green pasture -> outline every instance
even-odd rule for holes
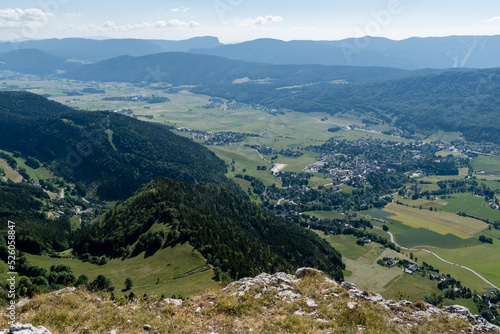
[[[22,181],[23,179],[21,175],[16,171],[11,168],[4,159],[0,159],[0,168],[2,168],[5,173],[5,178],[12,180],[14,182],[18,183]]]
[[[404,298],[414,302],[424,297],[422,296],[430,295],[433,291],[437,294],[442,294],[442,291],[437,288],[437,281],[433,281],[423,277],[417,272],[412,275],[404,273],[402,272],[401,276],[388,284],[383,292],[381,292],[382,297],[389,299],[397,299],[401,294]],[[397,268],[401,271],[403,269]]]
[[[491,221],[500,220],[500,210],[490,208],[488,202],[485,202],[484,198],[478,197],[468,193],[463,194],[453,194],[452,198],[448,198],[444,200],[447,204],[440,207],[440,210],[455,213],[460,212],[464,212],[482,217],[487,218]]]
[[[425,139],[426,142],[430,142],[438,140],[446,142],[450,142],[455,140],[460,139],[462,134],[459,132],[449,132],[441,131],[441,130],[434,133],[426,138]]]
[[[273,165],[269,163],[261,158],[255,149],[238,145],[231,145],[229,146],[209,146],[208,148],[218,156],[225,161],[227,165],[230,165],[227,176],[235,180],[234,175],[237,174],[248,175],[259,178],[266,186],[271,186],[274,182],[277,186],[281,186],[281,181],[271,174],[270,170]],[[257,166],[266,166],[268,170],[257,170]],[[234,166],[235,170],[231,172],[232,161],[234,160]]]
[[[487,224],[476,219],[466,217],[462,217],[450,212],[439,212],[409,207],[403,205],[389,204],[385,210],[396,215],[390,219],[402,222],[404,224],[414,228],[424,228],[443,235],[452,234],[462,239],[466,239],[488,228]]]
[[[425,262],[440,270],[440,274],[444,275],[449,274],[456,279],[460,281],[462,285],[469,287],[471,290],[475,290],[479,293],[483,293],[492,288],[491,286],[479,278],[471,272],[460,267],[445,263],[440,260],[433,255],[423,251],[412,251],[417,258],[419,263]],[[453,250],[447,250],[431,249],[445,259],[455,263],[449,253]],[[456,258],[457,263],[470,267],[463,262],[468,262],[468,259],[460,259]],[[470,250],[472,247],[466,247],[465,250]],[[472,255],[468,255],[469,259],[473,257]],[[475,253],[475,256],[482,256]],[[489,279],[491,277],[485,276]]]
[[[465,239],[460,238],[453,234],[440,234],[424,228],[417,228],[396,234],[396,242],[402,246],[410,248],[418,247],[437,248],[441,248],[445,249],[454,248],[474,246],[480,243],[478,239],[473,237]]]
[[[377,260],[386,257],[401,257],[402,255],[394,251],[387,249],[376,243],[369,243],[364,246],[360,246],[356,244],[357,237],[349,235],[329,235],[325,236],[324,232],[315,231],[326,240],[336,249],[342,254],[349,276],[346,276],[346,280],[355,284],[358,289],[379,292],[384,291],[384,286],[396,278],[402,275],[401,269],[396,267],[390,268],[383,267],[377,264]]]
[[[362,139],[370,139],[368,138],[378,139],[397,142],[410,143],[411,140],[403,138],[387,135],[381,133],[377,133],[360,130],[342,130],[337,132],[333,133],[332,137],[339,139],[353,140]]]
[[[319,211],[312,211],[302,213],[305,214],[321,219],[344,219],[347,217],[346,216],[336,211],[325,211],[321,210]]]
[[[48,269],[53,265],[63,264],[71,267],[76,277],[83,274],[87,275],[90,282],[101,274],[112,280],[115,289],[114,294],[118,296],[131,292],[123,292],[124,282],[127,277],[131,277],[134,285],[131,291],[141,297],[145,292],[149,296],[159,296],[163,294],[167,297],[179,294],[185,296],[200,294],[216,284],[212,279],[213,271],[206,265],[206,261],[201,254],[193,249],[189,243],[179,245],[159,250],[154,255],[147,257],[142,253],[135,257],[123,260],[119,259],[111,259],[107,264],[100,266],[74,259],[57,259],[44,256],[31,255],[27,254],[30,263]],[[174,278],[191,272],[194,274],[179,278]]]
[[[471,165],[476,173],[477,169],[483,171],[487,174],[492,174],[496,176],[500,176],[500,157],[493,156],[479,155],[471,160]]]
[[[488,279],[498,286],[500,285],[500,240],[493,238],[493,244],[482,243],[474,246],[451,249],[437,249],[433,251],[450,262],[461,264],[474,270]]]
[[[324,238],[337,250],[342,254],[343,258],[348,258],[352,260],[359,261],[366,263],[370,263],[382,253],[384,249],[381,245],[374,243],[369,243],[364,246],[357,245],[356,243],[357,237],[350,235],[329,235],[325,236],[323,232],[316,231],[320,236]]]
[[[463,154],[459,152],[449,151],[438,151],[440,152],[436,152],[436,156],[441,157],[448,157],[446,156],[451,155],[455,157],[462,157],[463,155]]]

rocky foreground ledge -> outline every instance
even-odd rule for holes
[[[21,320],[39,319],[46,313],[46,321],[39,327],[17,324],[5,330],[0,330],[0,334],[103,333],[204,333],[216,334],[229,332],[238,333],[452,333],[477,333],[500,332],[500,328],[490,323],[480,316],[474,315],[465,307],[457,305],[439,309],[422,301],[417,302],[385,300],[379,294],[360,291],[351,282],[339,284],[318,270],[311,268],[301,268],[293,275],[284,273],[268,274],[263,273],[253,278],[244,278],[231,283],[223,289],[218,289],[188,300],[166,299],[155,301],[139,301],[123,303],[104,299],[100,296],[78,289],[65,289],[42,299],[25,300],[21,306]],[[67,324],[61,321],[61,314],[68,318]]]

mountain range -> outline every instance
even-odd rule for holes
[[[378,37],[353,38],[336,41],[322,41],[300,40],[285,41],[273,39],[261,39],[233,44],[223,44],[215,37],[205,36],[178,41],[131,39],[114,39],[96,40],[80,38],[33,40],[18,42],[0,42],[0,54],[23,49],[38,49],[48,54],[62,58],[87,62],[96,62],[120,56],[141,56],[158,53],[171,52],[187,52],[225,57],[231,59],[257,63],[302,65],[306,64],[393,67],[411,70],[427,68],[488,68],[500,66],[500,36],[454,36],[419,38],[415,37],[402,40],[394,40]]]
[[[452,68],[457,67],[484,68],[500,66],[500,36],[450,36],[446,37],[412,38],[398,41],[377,37],[352,38],[338,41],[291,41],[287,42],[273,39],[262,39],[230,45],[222,45],[209,49],[195,49],[190,52],[222,56],[226,58],[265,63],[280,64],[310,64],[393,67],[411,70],[426,68]]]
[[[88,81],[94,80],[108,82],[166,82],[175,86],[184,85],[211,85],[255,82],[259,84],[272,84],[272,86],[300,85],[321,82],[330,82],[339,81],[340,83],[382,80],[436,72],[436,70],[409,71],[393,68],[341,66],[309,65],[279,65],[252,63],[215,56],[193,54],[189,53],[169,52],[137,57],[123,56],[110,59],[93,64],[83,65],[76,69],[63,74],[66,78]]]
[[[20,42],[4,42],[0,43],[0,53],[28,49],[38,49],[50,55],[66,59],[79,60],[87,62],[95,62],[124,55],[139,56],[150,54],[166,52],[186,52],[194,48],[200,49],[213,48],[221,45],[216,37],[196,37],[189,39],[180,41],[160,40],[126,39],[112,39],[98,40],[79,38],[32,40]]]

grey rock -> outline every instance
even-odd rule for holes
[[[356,288],[355,284],[348,282],[343,282],[342,281],[341,286],[349,290],[356,289]]]
[[[57,296],[59,295],[70,294],[75,293],[73,292],[77,289],[74,287],[67,287],[62,289],[54,291],[53,294]]]
[[[181,299],[179,299],[167,298],[162,301],[162,302],[166,304],[171,304],[175,306],[181,306],[183,302]]]
[[[452,305],[444,308],[445,312],[460,314],[468,317],[472,315],[469,309],[463,306],[459,305]]]
[[[317,307],[317,305],[315,301],[313,299],[309,298],[306,297],[305,300],[306,304],[310,307]]]
[[[297,299],[302,298],[302,295],[295,293],[290,290],[285,290],[276,294],[276,298],[282,298],[282,300],[286,301],[287,299],[289,300],[293,300]]]
[[[356,307],[358,304],[354,302],[348,302],[347,305],[348,308],[352,310],[352,309],[356,308]]]
[[[313,268],[308,267],[304,267],[296,270],[295,275],[297,278],[301,278],[307,276],[305,275],[313,274],[317,274],[324,275],[324,272],[320,270]]]
[[[0,334],[51,334],[51,332],[44,327],[40,326],[36,328],[33,325],[29,324],[23,324],[17,323],[13,325],[11,325],[10,329],[0,330]]]

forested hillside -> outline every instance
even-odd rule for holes
[[[137,57],[124,56],[110,59],[93,64],[84,65],[73,71],[66,73],[65,77],[73,79],[89,81],[93,80],[113,82],[164,82],[176,85],[217,85],[221,83],[231,84],[239,78],[241,82],[254,81],[260,84],[264,83],[271,84],[274,88],[283,85],[293,85],[335,81],[358,82],[380,80],[404,77],[420,72],[416,72],[393,68],[383,67],[324,66],[320,65],[275,65],[251,63],[214,56],[175,52],[169,52]],[[436,72],[436,70],[428,70],[427,72]]]
[[[104,199],[126,199],[143,184],[158,176],[167,176],[186,182],[196,183],[200,181],[217,182],[223,184],[232,185],[224,176],[225,170],[224,162],[207,149],[173,133],[165,126],[138,121],[126,116],[108,112],[84,112],[71,109],[33,94],[20,92],[0,92],[0,148],[11,151],[19,151],[25,156],[31,156],[46,164],[57,174],[75,182],[83,182],[87,187],[88,195]]]
[[[0,217],[2,220],[2,225],[0,229],[0,239],[3,235],[7,236],[7,219],[16,223],[17,245],[18,248],[32,253],[38,254],[44,251],[49,253],[53,251],[61,251],[67,249],[71,229],[68,216],[64,216],[56,220],[49,220],[39,211],[42,207],[42,199],[47,199],[50,197],[39,188],[24,183],[18,184],[1,182],[0,185]]]
[[[50,55],[37,49],[23,49],[19,50],[11,51],[0,55],[0,70],[8,70],[28,74],[42,75],[56,74],[56,70],[66,70],[73,69],[79,66],[79,64],[74,62],[68,62],[63,58]]]
[[[291,271],[301,266],[312,266],[326,271],[339,280],[343,277],[341,255],[326,242],[311,231],[291,222],[267,212],[226,188],[213,184],[204,184],[192,185],[165,178],[158,178],[146,185],[133,197],[114,208],[100,219],[82,230],[76,237],[74,249],[81,254],[125,256],[133,256],[143,251],[152,253],[162,247],[188,242],[201,252],[210,264],[214,265],[216,276],[238,278],[261,272]],[[147,232],[154,223],[162,224],[170,229],[166,235],[163,231]]]

